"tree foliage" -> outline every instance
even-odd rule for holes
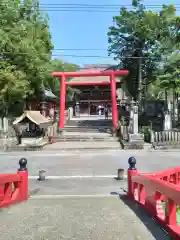
[[[50,61],[49,68],[48,67],[49,72],[73,72],[77,71],[78,67],[77,65],[71,63],[65,62],[61,60],[57,59],[54,59]],[[49,88],[56,96],[59,96],[60,87],[60,83],[59,78],[52,78],[50,74],[48,73],[46,77],[45,87]],[[73,89],[69,88],[67,90],[67,95],[66,93],[67,100],[71,100],[73,92]]]
[[[108,34],[109,38],[109,54],[113,55],[115,59],[119,61],[119,65],[121,68],[125,68],[129,70],[129,74],[126,79],[128,92],[136,99],[138,99],[143,90],[146,89],[148,84],[154,84],[157,79],[160,69],[165,69],[162,71],[169,73],[169,68],[164,62],[170,52],[177,56],[177,50],[179,47],[179,19],[176,15],[176,10],[174,5],[167,6],[163,5],[160,12],[149,10],[148,11],[139,0],[134,0],[132,3],[133,10],[122,7],[119,15],[114,17],[115,26],[111,26]],[[142,75],[142,86],[140,83],[141,77]],[[178,62],[176,62],[176,66],[178,67]],[[171,61],[167,61],[171,65]]]
[[[22,2],[18,0],[14,1],[8,0],[0,3],[0,55],[1,59],[0,66],[0,100],[5,103],[11,104],[18,99],[23,101],[25,99],[36,95],[40,85],[43,84],[46,70],[45,65],[50,59],[50,52],[52,48],[51,39],[48,26],[47,16],[41,13],[39,7],[39,2],[34,0],[26,0]]]
[[[174,17],[169,24],[169,26],[168,31],[166,36],[163,36],[162,40],[161,49],[163,49],[164,58],[161,62],[161,66],[157,72],[157,81],[160,87],[166,90],[175,90],[176,93],[180,93],[180,17]]]
[[[48,17],[44,10],[42,12],[39,5],[39,0],[7,0],[5,1],[0,1],[0,77],[0,95],[1,109],[6,109],[15,105],[17,106],[17,101],[22,106],[26,100],[36,99],[38,96],[40,87],[44,86],[51,89],[55,94],[59,95],[59,86],[57,81],[52,80],[51,73],[53,71],[72,71],[76,70],[75,65],[58,60],[51,60],[52,55],[50,51],[54,48],[51,42],[51,37],[48,24]]]

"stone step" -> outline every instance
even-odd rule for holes
[[[27,201],[2,210],[0,216],[0,220],[2,223],[0,226],[0,240],[17,240],[34,239],[38,240],[47,239],[52,240],[63,239],[61,240],[74,239],[82,240],[87,239],[129,239],[127,240],[144,239],[152,240],[159,239],[167,240],[170,238],[161,229],[151,217],[136,204],[122,197],[117,196],[103,197],[70,197],[61,198],[50,196],[44,196],[44,199],[40,196],[35,199],[31,198]]]
[[[73,132],[63,132],[63,134],[58,135],[61,136],[85,136],[89,137],[87,136],[92,136],[97,137],[95,136],[102,137],[109,137],[113,136],[109,133],[105,132],[85,132],[87,131],[81,132],[75,131]]]
[[[119,140],[113,137],[108,133],[91,132],[63,132],[65,133],[61,135],[56,138],[55,137],[55,141],[113,141],[115,142]]]
[[[108,150],[112,149],[117,150],[121,149],[121,146],[119,142],[109,141],[98,141],[100,142],[93,141],[87,142],[89,141],[84,141],[81,145],[79,141],[68,141],[70,142],[65,141],[63,142],[55,142],[55,143],[50,145],[46,145],[44,148],[44,150],[50,150],[69,151],[86,150],[100,150],[105,149],[103,150]]]
[[[66,141],[71,142],[69,141],[74,142],[74,141],[87,142],[116,142],[118,141],[112,138],[97,138],[91,137],[93,138],[87,137],[89,138],[85,137],[84,138],[80,137],[79,138],[77,137],[65,137],[63,138],[59,138],[54,140],[58,142],[64,142]]]
[[[75,131],[76,129],[74,131],[70,132],[70,131],[68,132],[64,131],[62,135],[61,133],[57,138],[56,136],[55,141],[104,141],[112,141],[116,142],[118,140],[112,136],[113,135],[108,132],[100,132],[94,131],[96,132],[90,132],[86,131],[82,132]]]
[[[64,131],[65,132],[111,132],[111,128],[110,128],[107,126],[101,126],[95,127],[96,126],[92,127],[86,126],[79,127],[81,126],[65,126]]]
[[[65,125],[68,126],[86,127],[93,127],[104,126],[111,127],[112,125],[112,121],[110,120],[82,120],[84,121],[79,120],[75,121],[76,120],[68,120]]]

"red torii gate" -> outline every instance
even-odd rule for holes
[[[51,76],[56,77],[61,80],[60,85],[60,103],[59,124],[58,123],[59,129],[64,129],[64,115],[65,107],[66,91],[66,87],[68,86],[89,85],[96,85],[94,86],[101,85],[110,85],[111,91],[112,112],[112,125],[114,129],[116,129],[118,124],[118,114],[117,110],[116,91],[116,77],[120,76],[124,76],[128,75],[128,70],[108,70],[104,71],[84,72],[53,72]],[[110,80],[98,82],[90,81],[74,82],[66,81],[66,80],[69,76],[70,78],[77,77],[97,77],[100,76],[108,76]]]

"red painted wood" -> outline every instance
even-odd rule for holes
[[[174,240],[180,239],[180,225],[177,224],[176,215],[176,209],[177,205],[180,205],[180,188],[179,181],[178,177],[180,172],[180,168],[169,169],[155,173],[141,174],[137,171],[128,170],[128,195],[130,198],[138,203],[149,212],[150,215],[156,219],[159,223],[163,225],[167,230],[171,236]],[[162,200],[164,201],[166,210],[165,213],[162,207]]]
[[[19,171],[16,173],[20,176],[21,180],[21,181],[18,182],[16,186],[18,187],[16,189],[20,190],[19,191],[19,196],[18,194],[19,200],[19,201],[23,201],[28,199],[28,172],[27,170],[25,171]]]
[[[138,170],[128,170],[127,173],[128,178],[127,179],[128,183],[127,181],[128,187],[128,196],[133,198],[133,186],[132,177],[138,175],[139,175],[137,171]]]
[[[96,81],[82,81],[78,82],[66,82],[66,85],[69,86],[80,86],[78,85],[86,86],[97,86],[100,85],[98,86],[103,85],[109,85],[110,83],[110,81],[94,82]]]
[[[110,77],[110,82],[111,94],[112,110],[112,124],[114,129],[117,129],[118,123],[118,116],[117,107],[116,92],[116,83],[114,74],[113,73]]]
[[[69,77],[91,77],[95,76],[93,77],[102,76],[109,76],[113,74],[116,76],[121,76],[128,75],[128,70],[109,70],[105,71],[95,71],[79,72],[53,72],[52,75],[54,77],[59,77],[61,78],[62,76]]]
[[[60,87],[60,105],[59,118],[59,122],[58,124],[60,129],[64,128],[64,121],[65,115],[64,117],[65,107],[66,89],[66,83],[65,85],[66,78],[64,74],[61,78]]]
[[[25,171],[18,171],[17,173],[13,174],[0,174],[0,208],[6,207],[12,204],[23,201],[28,199],[28,172],[27,170]]]
[[[15,173],[16,174],[0,174],[0,184],[5,184],[9,182],[13,182],[20,181],[20,176]]]
[[[64,127],[64,120],[65,102],[66,90],[66,86],[95,85],[108,85],[110,82],[111,88],[112,110],[113,114],[112,119],[112,124],[115,130],[116,128],[117,130],[118,118],[117,110],[116,95],[116,82],[115,77],[120,76],[126,75],[128,74],[128,70],[115,70],[117,71],[111,70],[107,70],[109,71],[100,71],[74,72],[53,72],[52,75],[54,77],[59,77],[60,79],[60,104],[59,123],[59,129],[63,129]],[[76,82],[66,82],[66,78],[69,77],[92,77],[93,76],[95,77],[100,76],[108,76],[110,77],[110,81],[95,82],[90,81]]]

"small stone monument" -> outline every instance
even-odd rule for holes
[[[76,117],[80,117],[80,106],[79,102],[76,102],[75,111],[75,113]]]
[[[8,120],[5,116],[3,119],[3,128],[4,132],[8,132]]]
[[[172,129],[172,120],[171,115],[169,111],[170,110],[166,110],[164,114],[164,130],[167,131]]]
[[[129,126],[129,130],[132,134],[133,130],[133,123],[134,113],[133,104],[132,106],[133,102],[131,102],[130,109],[130,119]]]
[[[138,107],[137,102],[132,101],[131,103],[130,118],[130,126],[129,139],[128,137],[129,141],[129,143],[131,146],[135,146],[132,148],[138,148],[136,149],[143,148],[144,142],[144,134],[140,134],[138,131]]]
[[[68,109],[68,120],[71,120],[73,116],[73,109],[74,108],[70,107]]]

